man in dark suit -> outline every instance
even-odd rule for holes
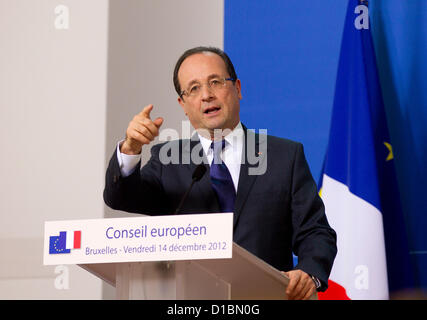
[[[208,173],[194,186],[179,213],[234,212],[233,241],[289,276],[291,280],[286,292],[291,299],[308,299],[316,290],[325,291],[336,252],[336,235],[327,222],[322,201],[317,194],[317,189],[307,164],[301,144],[285,139],[254,133],[248,130],[241,124],[239,115],[241,94],[241,83],[228,56],[220,49],[207,47],[198,47],[186,51],[177,62],[174,73],[174,83],[178,96],[178,101],[197,133],[190,139],[179,140],[153,146],[151,150],[152,156],[146,165],[138,171],[142,146],[151,142],[159,133],[159,129],[163,122],[163,118],[151,119],[150,113],[154,106],[148,105],[130,122],[126,132],[126,139],[119,143],[107,169],[104,195],[105,203],[114,209],[153,215],[160,214],[173,214],[191,181],[192,174],[198,163],[204,162]],[[294,268],[292,251],[298,256],[298,264]]]

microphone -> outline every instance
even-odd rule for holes
[[[181,200],[181,201],[174,214],[176,214],[179,212],[187,197],[195,182],[199,181],[204,175],[205,174],[207,170],[204,164],[202,163],[203,164],[199,164],[194,171],[192,177],[192,181],[190,186],[185,193]]]

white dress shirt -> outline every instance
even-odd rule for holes
[[[242,159],[242,154],[244,139],[244,134],[241,122],[239,122],[237,126],[229,134],[224,137],[226,143],[221,156],[231,175],[236,192],[238,184],[240,171],[240,167]],[[126,177],[132,174],[141,158],[141,154],[135,155],[128,155],[120,152],[120,145],[124,140],[118,142],[117,147],[117,156],[122,176]],[[201,144],[210,165],[213,160],[213,150],[210,148],[212,140],[206,138],[197,133]]]

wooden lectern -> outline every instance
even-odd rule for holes
[[[249,300],[256,299],[283,300],[287,299],[285,291],[289,281],[287,277],[279,271],[233,242],[233,257],[229,259],[214,259],[148,262],[134,262],[87,264],[78,265],[116,288],[116,299],[179,300]],[[311,299],[317,299],[316,293]]]

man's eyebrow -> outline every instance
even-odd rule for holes
[[[187,85],[187,87],[193,85],[191,84],[200,83],[202,82],[197,79],[194,79],[190,81]],[[208,76],[207,79],[208,80],[215,78],[220,78],[221,76],[217,74],[212,74]]]
[[[209,80],[215,78],[220,78],[221,76],[217,74],[213,74],[209,75],[207,79]]]
[[[191,81],[187,84],[187,87],[192,86],[190,85],[197,83],[201,83],[196,79],[195,79]]]

